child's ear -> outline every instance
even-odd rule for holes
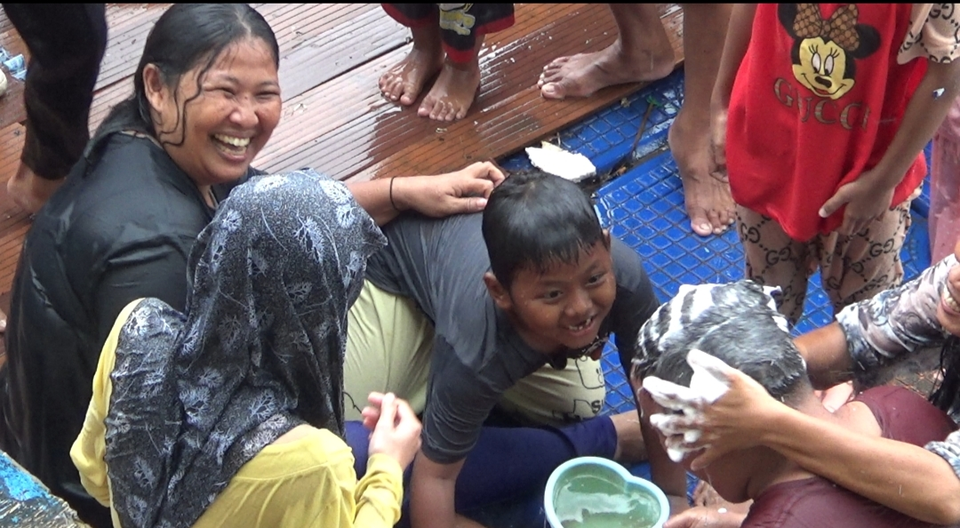
[[[492,272],[486,272],[483,276],[483,280],[491,297],[494,301],[498,308],[507,311],[511,309],[512,305],[511,299],[507,290],[498,280]]]

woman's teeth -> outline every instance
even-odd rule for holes
[[[944,291],[942,297],[943,301],[949,308],[956,312],[960,312],[960,305],[950,292],[948,288],[944,287]]]
[[[250,142],[250,138],[245,138],[235,137],[218,134],[214,134],[214,138],[219,141],[228,145],[232,146],[236,148],[246,148]]]

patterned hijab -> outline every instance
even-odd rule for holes
[[[258,177],[235,189],[220,206],[212,223],[201,232],[188,260],[188,280],[192,286],[183,315],[157,299],[142,300],[122,327],[112,377],[113,391],[106,423],[106,459],[115,508],[124,527],[184,527],[193,525],[244,464],[280,436],[302,422],[343,435],[343,357],[345,348],[347,311],[359,293],[368,256],[386,243],[382,234],[344,185],[308,170],[280,175]]]

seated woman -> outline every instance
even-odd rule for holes
[[[110,525],[109,513],[84,493],[69,457],[70,444],[80,431],[101,349],[122,308],[137,298],[156,297],[177,310],[185,309],[187,257],[197,235],[213,217],[218,204],[236,184],[256,172],[249,166],[269,139],[281,116],[281,94],[278,77],[279,51],[274,33],[260,14],[243,4],[176,4],[161,16],[148,36],[134,78],[132,96],[115,107],[91,140],[85,155],[37,217],[25,239],[13,287],[6,340],[7,361],[0,371],[0,447],[75,508],[84,520],[96,526]],[[481,210],[491,189],[504,176],[488,162],[439,177],[426,176],[364,182],[349,186],[360,204],[380,223],[389,221],[402,209],[416,209],[430,216]]]
[[[743,281],[729,284],[682,287],[679,294],[659,309],[644,327],[638,340],[641,352],[634,363],[633,380],[642,378],[644,386],[654,399],[670,406],[675,394],[705,389],[702,367],[723,362],[744,372],[763,386],[770,395],[799,412],[831,422],[869,436],[880,436],[920,446],[945,438],[958,427],[947,414],[904,386],[872,387],[832,413],[826,409],[808,380],[804,362],[788,331],[787,319],[778,312],[772,298],[757,283]],[[804,526],[916,528],[932,526],[883,506],[810,473],[771,449],[760,446],[728,452],[695,474],[711,484],[724,499],[735,502],[754,500],[742,527],[778,526],[783,528]],[[643,394],[638,395],[644,412],[655,425],[674,419]],[[675,460],[687,454],[680,451],[673,453]]]
[[[729,452],[759,446],[767,446],[807,470],[888,507],[929,523],[951,525],[960,521],[960,432],[951,433],[945,440],[927,443],[923,448],[903,442],[864,435],[794,410],[774,399],[759,384],[736,369],[726,368],[715,373],[729,388],[715,403],[689,402],[700,414],[698,419],[674,423],[680,436],[688,429],[702,432],[698,441],[674,440],[687,449],[705,449],[690,463],[693,470],[707,467]],[[940,353],[941,380],[929,400],[956,420],[960,415],[960,311],[957,307],[960,296],[960,242],[952,254],[922,273],[918,278],[840,311],[836,322],[797,338],[796,342],[807,363],[814,388],[825,388],[852,378],[862,389],[883,382],[885,370],[906,360],[930,353]],[[710,512],[695,508],[673,520],[671,527],[693,526],[698,522],[711,522],[713,526],[737,526],[718,519]]]
[[[183,314],[158,298],[136,300],[123,309],[100,356],[93,394],[83,429],[71,452],[86,490],[114,512],[114,526],[391,526],[398,520],[402,489],[401,472],[419,448],[420,422],[406,403],[387,394],[365,413],[373,427],[366,475],[357,483],[350,449],[344,442],[342,357],[345,351],[347,310],[360,291],[367,257],[386,242],[379,230],[342,184],[305,172],[259,178],[236,189],[197,239],[190,256],[191,291]]]

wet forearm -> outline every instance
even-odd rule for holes
[[[359,205],[371,216],[378,225],[383,226],[395,218],[401,212],[395,205],[396,199],[391,203],[390,193],[391,179],[377,179],[361,182],[350,182],[346,184]]]
[[[410,492],[410,505],[411,525],[415,528],[451,528],[455,526],[456,519],[455,508],[455,486],[456,480],[464,461],[453,464],[440,464],[429,460],[421,451],[415,460],[411,477]]]
[[[794,341],[805,361],[811,382],[816,389],[825,389],[842,382],[847,381],[852,378],[851,365],[851,358],[848,351],[846,335],[838,323],[834,322],[826,326],[798,336]]]
[[[806,469],[870,499],[923,521],[939,524],[960,523],[960,480],[946,461],[937,455],[918,446],[877,437],[866,436],[804,414],[784,406],[768,424],[768,430],[761,435],[761,442],[786,456]]]
[[[960,93],[960,60],[949,63],[929,63],[927,72],[911,98],[905,111],[903,119],[893,140],[874,170],[870,174],[877,179],[874,183],[877,187],[891,189],[900,183],[910,166],[941,124],[953,102]]]

